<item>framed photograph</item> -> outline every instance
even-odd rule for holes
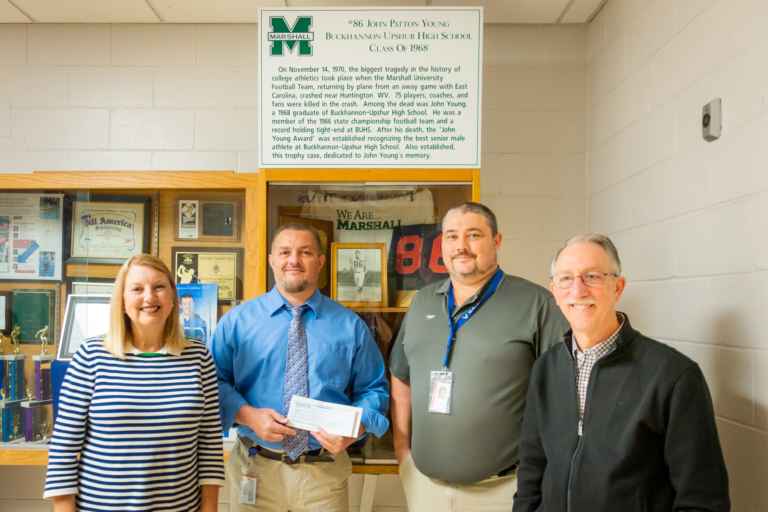
[[[217,323],[218,291],[218,285],[209,283],[200,283],[196,284],[177,284],[177,292],[179,300],[179,313],[180,321],[187,339],[194,339],[202,342],[209,346]]]
[[[85,295],[106,295],[111,296],[114,288],[114,279],[102,278],[88,278],[86,279],[81,277],[79,278],[67,278],[67,290],[68,294]]]
[[[63,230],[64,194],[0,193],[0,279],[19,280],[37,280],[62,281],[63,245]]]
[[[103,336],[107,331],[109,325],[110,309],[110,297],[105,295],[69,295],[68,298],[61,336],[58,349],[57,359],[70,360],[83,341],[92,337]]]
[[[333,238],[334,227],[333,222],[319,219],[312,219],[300,217],[297,212],[296,214],[285,212],[283,211],[289,209],[280,208],[278,220],[278,227],[292,223],[297,223],[307,225],[315,228],[319,232],[321,243],[321,249],[326,257],[326,263],[320,273],[318,287],[325,295],[330,296],[330,249]],[[299,210],[295,208],[292,210]]]
[[[0,291],[0,333],[7,335],[9,335],[11,330],[11,302],[12,292],[8,291]]]
[[[12,291],[11,310],[11,322],[13,326],[19,325],[21,329],[19,337],[20,342],[24,344],[34,344],[40,342],[35,337],[35,333],[47,326],[49,339],[55,339],[56,333],[57,292],[53,289],[16,289]]]
[[[224,302],[242,299],[243,248],[172,247],[173,270],[177,286],[181,284],[188,284],[209,283],[218,285],[218,301]]]
[[[177,204],[177,239],[183,240],[188,239],[197,239],[199,235],[198,231],[199,223],[198,221],[199,201],[195,200],[179,200]]]
[[[240,240],[240,223],[242,208],[242,201],[235,199],[179,199],[177,203],[176,226],[176,240],[190,240],[236,242]]]
[[[386,245],[382,243],[331,243],[331,298],[349,307],[387,307],[387,290]]]
[[[148,252],[150,232],[150,198],[142,196],[90,196],[86,199],[76,199],[72,206],[70,257],[68,262],[77,263],[90,263],[121,264],[133,255]]]

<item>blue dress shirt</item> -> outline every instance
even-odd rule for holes
[[[363,408],[361,422],[367,431],[381,438],[390,425],[387,416],[389,394],[383,359],[367,327],[357,314],[316,291],[307,302],[309,309],[302,316],[308,343],[308,357],[309,397],[315,399]],[[233,425],[235,414],[245,403],[257,408],[270,408],[282,414],[282,392],[286,362],[287,340],[291,314],[288,303],[274,287],[270,292],[236,307],[226,314],[218,324],[214,334],[211,349],[217,369],[220,392],[222,423],[225,433]],[[239,433],[270,449],[281,449],[281,443],[271,443],[260,439],[247,427],[241,425],[237,428]],[[321,446],[310,436],[310,450]]]

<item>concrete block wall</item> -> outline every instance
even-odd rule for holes
[[[0,25],[0,157],[0,189],[3,173],[37,170],[256,170],[257,34],[256,25],[22,25]],[[586,27],[506,26],[486,25],[484,85],[482,199],[497,211],[505,240],[502,260],[507,270],[541,282],[545,281],[548,261],[558,242],[586,226],[584,177],[585,159]],[[48,505],[40,499],[44,471],[39,468],[0,468],[0,511],[22,512],[48,510]],[[399,481],[395,476],[380,476],[374,503],[376,512],[405,512],[405,504]],[[362,477],[352,477],[351,503],[359,503]]]
[[[756,0],[609,0],[588,29],[586,49],[588,90],[588,201],[590,229],[610,233],[622,254],[629,282],[622,305],[638,329],[675,347],[700,363],[711,388],[731,481],[734,512],[762,512],[768,509],[768,490],[763,481],[768,472],[768,342],[761,319],[768,307],[768,194],[768,68],[768,41],[764,29],[768,3]],[[706,143],[701,136],[701,107],[716,96],[723,99],[723,135],[718,141]]]
[[[35,169],[58,170],[256,170],[257,28],[253,25],[4,25],[0,27],[0,122],[0,172],[21,172]]]
[[[486,25],[483,112],[483,166],[481,174],[481,199],[497,212],[503,237],[501,262],[505,270],[543,284],[547,281],[550,258],[564,239],[586,229],[585,153],[586,149],[586,31],[584,26],[517,26],[512,30],[505,26]]]

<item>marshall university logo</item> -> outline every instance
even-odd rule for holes
[[[312,16],[298,16],[291,28],[284,16],[271,16],[270,21],[271,31],[267,33],[267,40],[271,42],[271,56],[283,56],[287,46],[288,52],[293,52],[297,49],[298,56],[308,56],[312,55],[312,47],[311,43],[314,39],[314,32],[310,31],[312,24]]]

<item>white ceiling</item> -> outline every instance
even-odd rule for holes
[[[589,21],[605,0],[0,0],[0,23],[253,23],[257,21],[257,11],[259,7],[326,7],[331,6],[354,7],[380,7],[469,6],[480,5],[484,7],[485,23],[581,23]]]

